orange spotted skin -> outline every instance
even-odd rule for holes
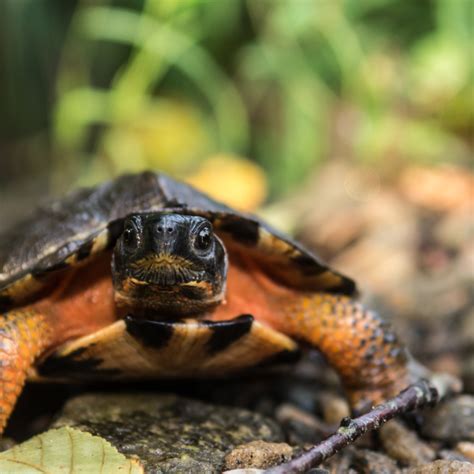
[[[29,370],[39,358],[44,357],[62,343],[94,332],[114,322],[122,314],[115,308],[113,288],[110,273],[109,257],[104,256],[86,267],[72,270],[64,278],[60,285],[49,295],[33,305],[13,310],[0,316],[0,433],[2,432],[23,386]]]
[[[288,301],[283,307],[287,316],[280,319],[279,329],[293,337],[311,344],[319,349],[339,375],[347,392],[351,404],[356,411],[364,411],[372,405],[380,403],[395,395],[409,384],[407,365],[407,353],[387,323],[381,320],[376,313],[365,309],[362,305],[347,297],[322,293],[307,296]]]
[[[355,411],[362,411],[395,395],[410,383],[407,365],[407,353],[388,324],[381,319],[375,312],[367,310],[359,303],[348,297],[326,293],[307,293],[291,289],[272,280],[244,255],[238,255],[234,252],[234,264],[229,268],[227,300],[215,310],[212,319],[216,320],[229,319],[237,314],[250,313],[259,321],[297,340],[305,342],[321,352],[340,377],[352,406]]]
[[[23,309],[0,315],[0,356],[1,360],[0,385],[0,433],[3,431],[9,416],[23,387],[28,371],[38,356],[47,348],[51,341],[52,331],[44,316],[32,310]]]

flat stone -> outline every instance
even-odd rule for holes
[[[257,440],[272,442],[284,441],[282,431],[274,422],[260,415],[247,410],[203,403],[198,401],[171,395],[137,394],[86,394],[70,400],[65,406],[54,427],[71,426],[105,438],[122,453],[128,457],[134,456],[139,459],[148,473],[217,473],[223,470],[225,455],[237,446]]]
[[[474,441],[474,396],[466,395],[462,395],[446,401],[431,410],[427,410],[423,413],[425,419],[421,430],[424,436],[434,439],[447,442],[466,441]]]

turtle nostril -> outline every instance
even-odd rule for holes
[[[154,224],[154,232],[156,233],[157,237],[161,239],[165,238],[166,239],[173,238],[177,233],[179,228],[178,224],[173,216],[164,216],[159,219],[159,221]]]

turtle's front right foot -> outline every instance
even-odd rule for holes
[[[21,309],[8,312],[0,315],[0,434],[3,433],[9,417],[23,388],[28,371],[38,357],[44,350],[50,338],[50,330],[43,316],[33,310],[27,309]]]

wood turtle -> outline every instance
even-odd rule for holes
[[[77,380],[220,376],[275,361],[292,359],[302,346],[318,348],[339,375],[353,408],[364,409],[397,393],[411,382],[407,353],[390,328],[373,312],[365,309],[355,301],[356,287],[352,280],[327,266],[300,245],[253,216],[243,214],[213,200],[189,186],[160,173],[145,172],[123,176],[94,188],[82,189],[39,209],[29,218],[0,235],[0,434],[27,379]]]

